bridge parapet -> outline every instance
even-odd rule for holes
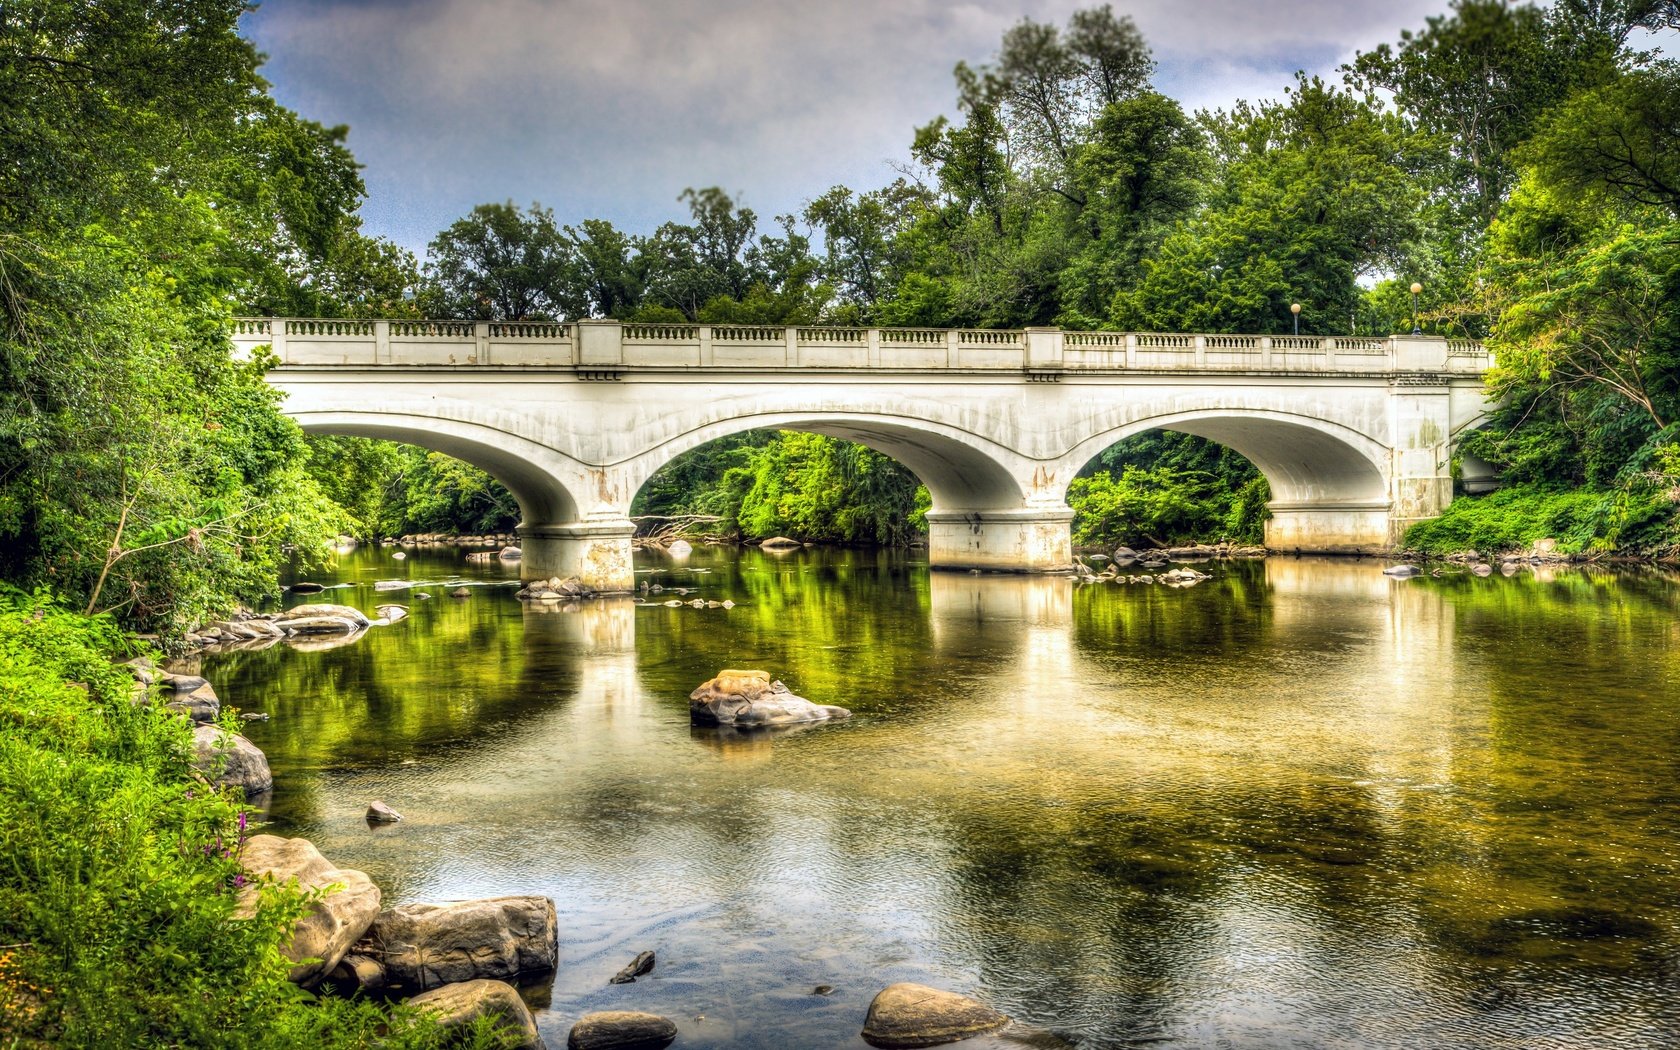
[[[239,318],[234,323],[233,341],[242,354],[270,345],[281,366],[567,368],[598,374],[642,370],[778,370],[1007,372],[1048,380],[1067,375],[1139,371],[1410,373],[1478,375],[1493,364],[1481,343],[1428,336],[1351,337],[1085,331],[1037,328],[1002,330],[621,323],[592,320],[562,323],[266,318]]]

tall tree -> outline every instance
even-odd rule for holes
[[[482,204],[444,230],[431,242],[426,270],[431,286],[432,310],[442,316],[486,320],[559,320],[586,315],[588,298],[580,280],[573,242],[559,229],[550,210],[536,203],[524,211],[511,202]]]
[[[258,55],[236,32],[243,0],[24,0],[0,6],[0,157],[0,461],[0,574],[13,581],[49,584],[96,611],[110,608],[149,626],[177,626],[270,589],[283,542],[317,550],[340,520],[299,465],[301,438],[263,382],[261,363],[231,362],[225,323],[233,302],[253,287],[293,281],[353,228],[360,183],[335,131],[300,120],[274,103],[256,72]],[[281,269],[253,273],[252,256],[268,245],[287,255]]]
[[[1207,208],[1167,235],[1155,257],[1144,262],[1139,282],[1115,296],[1113,321],[1121,327],[1173,331],[1290,332],[1290,303],[1302,303],[1300,320],[1303,331],[1346,333],[1361,301],[1360,280],[1386,273],[1411,273],[1428,265],[1428,229],[1423,208],[1427,189],[1416,176],[1423,148],[1396,114],[1383,110],[1374,100],[1302,75],[1283,102],[1236,106],[1230,111],[1205,117],[1219,171]]]

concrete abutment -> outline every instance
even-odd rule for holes
[[[517,529],[522,551],[521,580],[528,582],[553,578],[576,579],[586,588],[602,593],[629,593],[635,589],[632,543],[636,525],[628,520],[606,520],[553,525],[522,525]]]
[[[928,546],[930,567],[937,569],[975,569],[1027,573],[1049,573],[1067,571],[1072,564],[1071,525],[1074,514],[1070,508],[1003,511],[930,511],[927,515],[929,530]]]

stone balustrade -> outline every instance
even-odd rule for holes
[[[1480,374],[1493,364],[1487,350],[1474,341],[1403,335],[1369,337],[1070,331],[1048,328],[1002,330],[622,323],[590,320],[563,323],[259,318],[237,318],[232,339],[243,354],[269,345],[281,366],[568,368],[604,378],[636,370],[771,370],[1012,372],[1050,381],[1067,375],[1160,371]]]

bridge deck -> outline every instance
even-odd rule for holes
[[[1411,372],[1478,374],[1492,365],[1491,357],[1479,343],[1426,336],[1364,337],[1102,332],[1098,331],[857,328],[618,323],[603,320],[562,323],[244,318],[235,321],[234,342],[243,353],[268,344],[283,366],[561,368],[586,372],[685,369],[1006,372],[1048,378],[1061,374],[1140,370],[1246,372],[1250,371]]]

